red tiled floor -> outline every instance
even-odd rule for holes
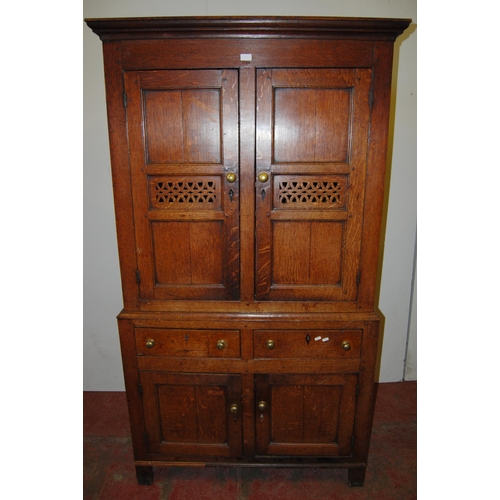
[[[416,382],[399,383],[378,385],[372,438],[364,487],[353,488],[347,487],[347,471],[343,469],[221,468],[192,468],[188,467],[154,468],[154,484],[150,486],[139,486],[136,481],[125,396],[125,393],[84,393],[84,500],[133,500],[137,499],[154,500],[206,500],[210,499],[239,500],[364,500],[416,500]]]
[[[84,436],[121,436],[126,437],[130,436],[130,429],[126,398],[125,392],[83,392],[83,410]]]

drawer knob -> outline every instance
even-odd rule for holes
[[[146,346],[148,349],[152,349],[154,347],[155,343],[156,342],[152,339],[148,339],[146,342]]]
[[[262,172],[258,175],[258,179],[261,183],[265,183],[268,179],[269,177],[267,173],[266,172]]]
[[[218,340],[216,344],[217,349],[222,350],[227,347],[227,341],[220,339],[222,340]]]
[[[234,183],[236,180],[236,175],[233,173],[231,172],[227,174],[226,177],[227,182],[232,183]]]
[[[260,411],[264,411],[267,407],[267,403],[264,401],[260,401],[258,404],[258,408]]]
[[[235,414],[239,412],[238,411],[239,408],[237,404],[232,404],[230,407],[230,409],[231,413]]]
[[[349,341],[343,341],[342,343],[342,347],[344,351],[349,351],[351,349],[351,345]]]
[[[269,350],[273,350],[275,347],[275,341],[273,340],[268,340],[266,343],[267,347]]]

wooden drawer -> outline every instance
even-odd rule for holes
[[[309,358],[356,359],[360,358],[362,335],[362,330],[301,330],[297,331],[283,330],[263,330],[254,332],[254,358]]]
[[[236,330],[202,330],[180,329],[135,328],[136,350],[138,356],[167,357],[197,357],[220,358],[241,358],[240,343],[240,332]]]

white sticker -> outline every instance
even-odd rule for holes
[[[252,61],[252,54],[240,54],[240,61],[244,61],[248,62]]]
[[[315,341],[321,340],[322,337],[321,336],[317,336],[315,339]]]
[[[329,341],[329,337],[326,337],[321,340],[324,342],[325,342]]]

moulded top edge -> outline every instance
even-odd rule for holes
[[[336,37],[374,39],[394,39],[402,33],[411,23],[411,19],[371,18],[326,17],[208,17],[162,17],[85,19],[88,26],[103,40],[158,38],[191,36],[260,37],[272,37],[295,36],[316,38],[321,37]]]

